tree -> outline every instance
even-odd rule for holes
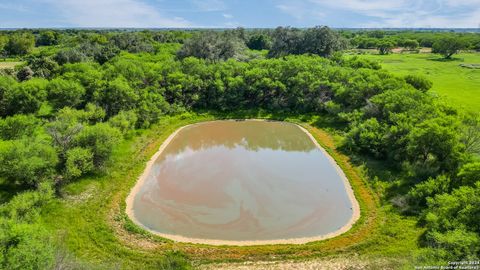
[[[108,46],[102,46],[100,50],[96,50],[93,55],[95,60],[96,61],[100,64],[103,64],[107,62],[111,59],[118,55],[120,52],[120,51],[116,46],[110,45],[106,45]]]
[[[5,35],[0,35],[0,56],[5,57],[6,55],[5,49],[6,45],[8,42],[8,37]]]
[[[112,116],[118,114],[122,110],[128,110],[135,109],[138,101],[139,97],[135,90],[131,87],[127,81],[123,76],[120,76],[115,79],[111,81],[105,90],[101,98],[101,102],[104,107],[106,111],[108,116]]]
[[[57,45],[59,42],[59,38],[60,36],[58,32],[56,32],[49,30],[45,30],[47,31],[41,31],[36,41],[36,45],[39,46],[46,46]]]
[[[13,183],[33,186],[38,185],[41,181],[51,180],[55,174],[55,169],[58,162],[58,158],[55,149],[44,141],[29,138],[27,139],[0,142],[0,174]]]
[[[67,107],[62,109],[58,112],[55,120],[45,125],[46,130],[52,138],[52,142],[54,147],[56,147],[59,154],[61,164],[64,164],[66,159],[66,154],[68,150],[74,147],[74,140],[77,134],[81,132],[84,128],[85,116],[85,112],[76,110]]]
[[[76,145],[83,148],[88,149],[93,153],[93,164],[98,168],[102,167],[109,158],[111,154],[116,143],[118,143],[121,138],[121,134],[119,130],[105,123],[100,123],[93,126],[88,126],[83,129],[75,138]]]
[[[32,115],[15,114],[17,115],[7,117],[3,119],[0,119],[0,138],[4,140],[11,140],[20,139],[23,137],[32,137],[40,121]]]
[[[272,47],[269,52],[269,57],[282,57],[291,54],[300,54],[301,49],[300,49],[302,41],[303,35],[299,29],[286,27],[279,27],[275,29],[272,35],[273,42]]]
[[[463,121],[461,136],[461,142],[465,145],[465,149],[467,153],[478,154],[480,153],[480,115],[476,114],[468,114],[462,118],[462,123]]]
[[[66,179],[74,179],[79,177],[93,170],[94,166],[93,165],[93,154],[90,149],[85,149],[80,147],[76,147],[67,151],[66,155],[65,174]]]
[[[4,94],[5,115],[13,115],[19,113],[29,114],[37,112],[41,105],[46,99],[47,94],[45,88],[46,90],[47,81],[42,79],[33,79],[28,81],[17,84],[13,87],[9,89]]]
[[[230,58],[239,58],[245,49],[244,42],[235,37],[232,37],[224,33],[218,33],[211,31],[195,34],[191,39],[187,40],[177,54],[178,57],[182,59],[192,56],[197,58],[209,60],[215,62],[222,60],[226,60]]]
[[[117,128],[124,135],[133,130],[134,130],[136,124],[138,119],[136,113],[133,111],[120,111],[118,114],[113,117],[109,119],[108,123],[113,127]]]
[[[480,203],[480,182],[477,182],[474,187],[464,186],[454,190],[450,193],[441,194],[437,195],[433,198],[428,199],[428,207],[424,214],[427,228],[426,236],[427,242],[430,245],[447,251],[446,256],[454,260],[462,259],[477,258],[480,254],[480,236],[479,238],[480,226],[477,220],[480,220],[480,209],[478,206]]]
[[[49,182],[40,183],[37,191],[27,191],[14,196],[9,202],[0,205],[0,269],[50,269],[54,268],[55,248],[53,238],[38,222],[40,209],[53,198],[53,191]]]
[[[57,62],[56,62],[49,57],[42,55],[38,56],[29,56],[27,60],[27,64],[32,70],[35,76],[43,78],[49,79],[53,78],[59,67],[58,66]]]
[[[247,45],[249,49],[256,50],[267,50],[271,48],[272,44],[271,38],[268,35],[264,34],[253,34],[248,40]]]
[[[334,52],[342,50],[346,48],[346,41],[336,32],[332,31],[329,27],[323,26],[318,26],[316,27],[307,29],[304,34],[304,38],[303,43],[300,49],[301,53],[305,53],[316,54],[325,57],[332,55]]]
[[[354,124],[349,132],[346,137],[345,146],[348,148],[358,151],[358,152],[369,153],[378,158],[385,156],[385,147],[384,137],[385,129],[374,117],[363,122]]]
[[[403,42],[403,46],[409,50],[414,51],[412,50],[416,50],[419,46],[419,42],[416,40],[410,39],[408,39]]]
[[[64,107],[72,107],[74,108],[78,106],[83,102],[86,91],[80,84],[74,81],[57,78],[49,82],[46,88],[48,95],[48,100],[56,109],[60,109]]]
[[[378,49],[380,54],[383,55],[385,55],[391,53],[393,48],[395,48],[395,44],[391,41],[387,40],[380,40],[377,44],[377,49]]]
[[[17,75],[17,79],[22,82],[25,81],[27,81],[33,78],[34,74],[34,73],[30,67],[29,66],[25,66],[18,71]]]
[[[87,56],[77,48],[72,48],[74,49],[65,49],[60,51],[55,55],[54,59],[58,64],[63,65],[69,63],[77,63],[85,61],[87,58]]]
[[[111,43],[117,47],[121,50],[125,50],[131,53],[149,52],[150,53],[154,52],[154,47],[153,47],[151,38],[147,36],[145,32],[129,32],[127,33],[123,33],[114,35],[111,39]]]
[[[460,50],[465,48],[465,43],[460,39],[456,37],[449,36],[437,40],[433,45],[432,48],[432,52],[435,53],[442,55],[445,59],[449,59]]]
[[[8,55],[17,56],[22,56],[27,54],[31,52],[31,51],[34,47],[35,43],[35,39],[33,35],[30,33],[17,33],[9,36],[9,40],[5,46],[5,51],[6,51]]]
[[[419,124],[412,130],[408,136],[407,151],[407,156],[411,162],[419,165],[419,169],[423,171],[428,171],[434,175],[439,172],[445,172],[457,168],[460,156],[459,155],[461,147],[458,136],[458,132],[455,127],[456,124],[455,119],[445,116],[441,118],[435,118],[429,119]]]

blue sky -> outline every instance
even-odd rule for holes
[[[19,27],[239,27],[267,27],[286,26],[305,27],[319,25],[327,25],[333,27],[462,27],[474,28],[480,27],[480,0],[316,0],[156,0],[0,0],[0,28]]]

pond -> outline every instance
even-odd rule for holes
[[[267,121],[248,120],[244,121],[213,121],[186,126],[170,136],[149,163],[146,169],[127,199],[127,213],[136,224],[158,235],[178,241],[211,244],[251,245],[255,244],[302,243],[329,238],[347,231],[359,216],[359,207],[346,177],[332,158],[322,149],[305,129],[292,123]]]

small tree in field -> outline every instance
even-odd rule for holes
[[[417,49],[419,46],[419,42],[417,40],[407,39],[409,40],[405,40],[403,44],[406,49],[407,47],[407,49],[412,51]]]
[[[465,48],[465,46],[464,42],[454,37],[447,37],[440,39],[435,42],[432,47],[432,52],[435,53],[442,55],[445,59],[449,59],[460,50]]]
[[[395,44],[392,42],[387,40],[383,40],[378,42],[377,47],[381,55],[385,55],[391,53],[393,48],[395,48]]]

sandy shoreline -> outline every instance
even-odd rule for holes
[[[192,238],[176,235],[166,234],[155,231],[145,226],[135,218],[133,207],[134,198],[145,181],[154,163],[172,140],[179,132],[185,128],[196,124],[184,126],[178,129],[173,133],[164,141],[159,149],[152,158],[148,161],[145,169],[135,185],[131,190],[126,200],[126,212],[129,218],[137,225],[153,234],[178,242],[192,243],[196,244],[219,245],[247,246],[260,245],[287,244],[303,244],[332,238],[347,232],[360,217],[360,208],[348,179],[336,162],[305,128],[295,123],[288,123],[295,125],[305,132],[315,145],[325,154],[337,171],[343,181],[345,189],[352,205],[353,212],[349,222],[337,230],[330,233],[313,237],[296,238],[288,239],[266,240],[240,241]],[[253,119],[249,119],[245,121],[269,121],[271,120]],[[224,120],[215,120],[218,121],[226,121]],[[237,121],[235,120],[226,120],[229,121]]]

